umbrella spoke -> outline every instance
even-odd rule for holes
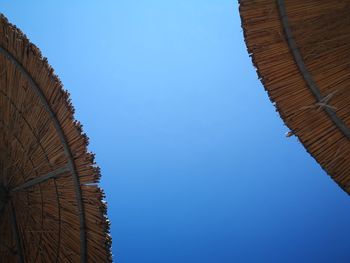
[[[20,191],[33,186],[41,183],[53,178],[56,178],[63,175],[65,173],[70,171],[70,169],[68,166],[64,166],[41,176],[37,177],[22,184],[11,189],[10,188],[10,192],[15,192]]]
[[[11,210],[10,208],[11,215],[11,219],[13,232],[15,239],[17,250],[17,254],[19,257],[19,262],[23,263],[24,262],[23,253],[21,245],[21,240],[20,238],[18,226],[16,216],[15,209],[13,205],[12,201],[10,202]]]

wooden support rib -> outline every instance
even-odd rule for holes
[[[68,166],[64,166],[59,168],[44,175],[37,177],[22,184],[11,189],[10,188],[10,192],[15,192],[20,191],[25,189],[36,185],[44,182],[50,179],[55,178],[56,178],[63,175],[65,173],[70,171],[70,169]]]
[[[24,259],[22,247],[21,240],[18,227],[16,215],[15,209],[13,204],[11,200],[10,203],[11,220],[13,233],[15,240],[17,251],[18,258],[20,263],[24,263]]]

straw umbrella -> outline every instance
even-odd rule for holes
[[[350,95],[350,0],[339,1],[317,0],[240,0],[240,11],[245,40],[260,79],[282,118],[291,131],[289,135],[295,134],[309,152],[321,166],[346,192],[350,193]]]
[[[88,138],[82,131],[81,125],[73,117],[74,110],[69,99],[69,94],[64,90],[60,81],[37,47],[33,45],[21,31],[9,23],[2,14],[0,20],[0,262],[111,262],[109,224],[106,215],[106,207],[103,201],[104,196],[102,191],[97,185],[100,175],[99,170],[94,161],[94,156],[87,151]]]

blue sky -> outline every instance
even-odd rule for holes
[[[76,116],[84,125],[84,131],[90,136],[90,149],[94,152],[103,174],[101,185],[106,192],[112,228],[114,261],[122,263],[183,263],[280,262],[350,262],[350,256],[347,252],[350,245],[347,228],[350,217],[350,198],[320,168],[295,137],[285,138],[287,128],[280,119],[258,79],[244,44],[236,0],[157,0],[141,1],[129,0],[107,1],[17,1],[2,1],[0,10],[30,38],[43,52],[70,93],[76,109]]]

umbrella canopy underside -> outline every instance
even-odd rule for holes
[[[0,254],[1,262],[111,262],[109,229],[103,192],[97,185],[100,177],[100,172],[94,161],[94,156],[87,151],[88,139],[82,132],[82,126],[73,118],[74,110],[70,102],[68,93],[64,90],[60,81],[37,47],[33,45],[19,29],[9,23],[2,14],[0,20]]]
[[[322,167],[346,192],[350,193],[350,84],[350,1],[308,0],[240,0],[240,11],[243,30],[248,51],[251,56],[259,77],[272,101],[286,124],[299,139],[308,151]]]

